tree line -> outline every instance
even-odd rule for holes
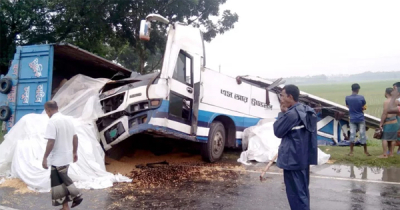
[[[372,72],[368,71],[363,73],[351,75],[335,75],[333,76],[319,75],[303,77],[293,77],[285,78],[286,82],[286,84],[295,84],[299,85],[306,84],[323,84],[338,83],[342,83],[349,82],[347,83],[355,82],[378,81],[391,80],[396,79],[400,79],[400,71],[386,72]]]
[[[150,42],[144,42],[139,40],[140,21],[149,14],[156,13],[161,15],[173,22],[179,21],[201,29],[206,41],[210,41],[217,36],[233,28],[238,19],[238,15],[228,10],[220,11],[221,6],[227,0],[0,0],[0,69],[2,74],[6,73],[15,52],[16,46],[36,44],[55,43],[70,43],[109,60],[115,61],[127,68],[143,74],[152,70],[161,68],[161,61],[166,41],[167,25],[159,23],[154,23]]]

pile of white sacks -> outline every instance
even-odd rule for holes
[[[107,79],[95,79],[82,75],[76,75],[63,85],[57,92],[53,99],[58,103],[60,112],[72,118],[79,138],[78,153],[78,162],[70,164],[69,175],[78,188],[93,189],[101,189],[111,187],[114,182],[131,182],[132,180],[119,174],[115,175],[106,171],[104,159],[105,155],[98,141],[98,133],[95,127],[95,121],[102,112],[101,106],[99,102],[98,93],[100,89],[107,81]],[[47,142],[44,138],[44,133],[49,119],[45,112],[41,114],[30,114],[26,115],[17,122],[5,137],[4,141],[0,146],[0,180],[11,178],[18,178],[25,182],[29,189],[40,192],[50,192],[50,168],[46,170],[42,168],[42,162]]]

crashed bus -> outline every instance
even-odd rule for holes
[[[266,97],[270,91],[244,80],[240,81],[206,68],[206,60],[203,37],[199,29],[180,23],[171,23],[169,29],[161,72],[144,75],[136,75],[130,78],[108,83],[104,87],[100,96],[100,101],[105,114],[96,121],[103,147],[108,150],[129,138],[134,141],[136,139],[128,137],[141,133],[188,140],[202,143],[202,155],[208,162],[214,162],[221,158],[223,151],[225,147],[239,147],[243,129],[254,125],[262,118],[275,119],[280,109],[277,94],[271,92],[270,101],[266,104]],[[151,21],[159,21],[169,24],[168,20],[158,15],[149,15],[141,26],[141,38],[149,41],[149,30],[151,30]]]
[[[244,129],[255,125],[262,119],[275,120],[280,110],[279,94],[283,81],[279,80],[272,82],[256,77],[246,76],[233,78],[207,68],[203,37],[199,29],[180,23],[171,23],[164,17],[157,15],[149,15],[146,20],[142,20],[140,35],[141,39],[146,41],[150,39],[151,21],[157,21],[170,25],[163,60],[161,72],[144,75],[135,75],[130,78],[111,82],[105,85],[100,96],[100,101],[105,114],[97,120],[97,125],[100,135],[100,140],[105,150],[109,150],[126,140],[133,141],[141,139],[129,138],[137,134],[143,133],[151,135],[187,140],[202,143],[202,156],[206,161],[214,162],[220,159],[225,147],[240,148]],[[345,139],[348,128],[348,121],[346,117],[347,108],[302,92],[302,102],[321,109],[319,113],[319,140],[334,142],[339,142]],[[379,127],[379,119],[367,115],[367,127]]]

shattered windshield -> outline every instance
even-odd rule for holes
[[[129,78],[124,78],[117,80],[113,80],[104,85],[104,86],[101,91],[103,93],[107,92],[107,91],[115,89],[126,85],[129,84],[129,87],[125,87],[128,88],[132,88],[147,85],[150,83],[154,83],[153,84],[157,83],[157,78],[159,74],[158,72],[150,73],[149,73],[145,75],[141,75],[135,72],[133,72]]]
[[[165,51],[165,42],[162,42],[157,46],[150,49],[143,49],[144,46],[139,45],[135,47],[127,47],[122,49],[117,54],[112,56],[111,60],[115,63],[133,71],[132,75],[129,77],[134,77],[138,75],[145,75],[153,73],[160,72],[162,68],[164,51]]]

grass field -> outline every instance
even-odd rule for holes
[[[368,130],[368,143],[370,154],[371,152],[372,157],[365,156],[361,147],[355,148],[355,153],[354,157],[348,157],[349,147],[319,147],[325,152],[331,155],[331,159],[336,161],[336,163],[344,163],[358,165],[363,165],[383,167],[393,166],[400,167],[400,155],[396,155],[396,157],[385,159],[380,159],[376,157],[382,153],[381,141],[372,138],[373,130]],[[380,118],[383,110],[384,94],[386,88],[391,87],[393,83],[398,82],[393,80],[388,81],[372,82],[363,82],[359,83],[361,87],[359,94],[365,97],[367,104],[367,109],[365,113]],[[340,104],[345,105],[345,97],[351,94],[351,83],[344,83],[342,84],[316,85],[307,85],[299,86],[300,90],[326,99]]]

